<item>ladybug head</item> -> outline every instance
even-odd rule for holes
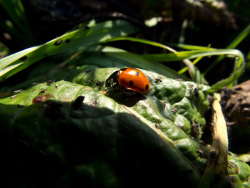
[[[107,79],[105,83],[106,88],[107,87],[110,87],[111,85],[110,83],[110,79]]]
[[[113,84],[118,82],[119,71],[114,71],[116,72],[112,73],[106,81],[105,84],[106,87],[110,87],[114,85]]]

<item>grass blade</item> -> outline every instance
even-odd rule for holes
[[[0,60],[0,67],[1,69],[11,65],[17,64],[20,66],[15,66],[5,70],[9,71],[3,71],[0,75],[0,82],[3,78],[7,78],[29,66],[41,59],[45,57],[64,52],[75,52],[87,49],[90,46],[113,37],[127,35],[135,32],[138,30],[134,26],[127,22],[122,20],[117,20],[113,21],[108,21],[96,24],[94,24],[87,28],[81,28],[77,30],[67,33],[44,44],[39,46],[33,47],[11,55],[4,58]]]
[[[184,44],[172,43],[166,43],[167,46],[170,46],[179,48],[187,50],[217,50],[214,48],[209,47],[211,46],[206,47],[193,45]]]
[[[242,53],[238,50],[230,49],[218,49],[203,47],[197,47],[201,49],[199,50],[177,52],[171,48],[162,44],[155,42],[143,39],[139,39],[130,37],[118,37],[116,38],[112,38],[103,42],[104,43],[122,40],[127,40],[137,42],[139,42],[150,45],[155,46],[166,49],[174,53],[160,54],[153,54],[141,55],[143,58],[153,62],[177,61],[184,61],[184,62],[187,66],[189,70],[190,75],[194,81],[198,82],[199,83],[206,83],[206,81],[199,71],[189,60],[190,59],[198,58],[207,56],[220,55],[227,55],[235,57],[239,57],[239,60],[237,65],[235,71],[230,77],[215,84],[211,87],[211,92],[221,88],[224,86],[229,84],[235,80],[239,78],[239,76],[243,73],[245,65],[244,64],[244,57]],[[181,46],[190,48],[195,46],[185,45],[179,45]]]
[[[229,84],[240,77],[244,71],[245,66],[243,54],[238,50],[232,49],[228,49],[220,50],[222,49],[218,49],[214,50],[203,50],[189,51],[173,53],[164,54],[160,54],[140,55],[147,59],[153,61],[163,62],[166,61],[179,61],[185,59],[192,59],[197,58],[201,56],[205,56],[222,55],[227,55],[233,57],[238,58],[236,62],[235,69],[232,74],[232,75],[225,79],[211,86],[210,92],[212,92],[216,91]]]
[[[144,39],[135,38],[131,37],[114,37],[116,38],[112,38],[102,42],[102,44],[104,44],[110,42],[118,41],[123,40],[127,40],[129,41],[142,43],[147,44],[152,46],[156,46],[157,47],[166,49],[170,51],[171,52],[175,53],[176,51],[169,47],[160,43],[159,43],[152,41]]]
[[[139,55],[120,49],[106,46],[107,47],[99,47],[99,49],[100,51],[105,53],[105,56],[109,56],[125,62],[124,65],[129,66],[127,65],[131,65],[133,67],[142,68],[150,70],[171,78],[181,78],[185,80],[190,80],[190,79],[184,76],[179,74],[175,71],[159,63],[157,63],[154,61],[149,60]],[[93,47],[87,50],[88,51],[93,51],[97,50],[96,47]]]
[[[232,49],[236,47],[241,41],[245,39],[246,35],[247,37],[250,32],[250,23],[234,40],[225,48],[228,49]],[[204,76],[216,65],[222,60],[225,58],[223,56],[219,56],[204,72],[203,74]]]

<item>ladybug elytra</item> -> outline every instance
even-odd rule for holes
[[[135,92],[138,93],[145,95],[149,95],[148,94],[150,91],[150,84],[147,78],[140,70],[133,68],[123,68],[119,70],[118,70],[111,74],[107,80],[106,79],[105,85],[107,88],[112,87],[112,90],[119,86],[122,92],[124,93],[125,91],[131,93]]]

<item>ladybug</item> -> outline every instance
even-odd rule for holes
[[[112,87],[111,93],[116,87],[118,87],[119,86],[121,91],[126,94],[126,93],[129,94],[139,93],[143,95],[148,95],[148,94],[150,91],[150,84],[147,78],[140,70],[133,68],[123,68],[119,70],[118,70],[111,74],[107,80],[106,79],[105,86],[108,88]]]

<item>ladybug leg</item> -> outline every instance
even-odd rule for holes
[[[112,92],[119,84],[119,83],[115,83],[112,87]]]
[[[125,88],[121,86],[120,87],[120,93],[121,91],[124,95],[125,93]]]
[[[114,86],[110,87],[112,88],[110,92],[107,93],[109,94],[120,84],[116,83],[112,85]],[[108,91],[108,88],[107,89]]]

